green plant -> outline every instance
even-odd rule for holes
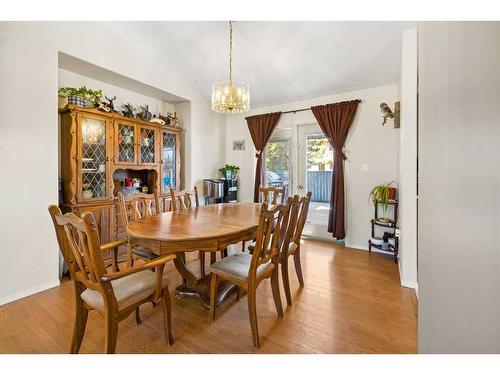
[[[369,197],[375,206],[377,204],[382,204],[385,210],[387,209],[389,201],[389,192],[391,188],[394,188],[394,185],[398,186],[396,181],[394,180],[387,183],[375,186],[371,191]]]
[[[227,164],[220,168],[219,171],[224,179],[225,177],[226,179],[226,174],[228,171],[230,172],[232,176],[236,176],[238,173],[240,169],[239,167],[232,165]]]
[[[101,101],[102,94],[102,90],[93,90],[83,86],[77,89],[73,87],[63,87],[58,90],[58,97],[65,98],[69,96],[78,96],[84,98],[90,102],[96,105]]]

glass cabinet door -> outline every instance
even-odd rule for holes
[[[136,164],[135,143],[135,126],[126,124],[118,123],[117,126],[117,134],[116,138],[117,146],[117,159],[115,162],[118,164]]]
[[[140,142],[139,140],[140,154],[140,164],[156,164],[156,151],[155,153],[156,148],[155,141],[156,143],[155,134],[155,128],[152,128],[144,126],[139,126],[139,134]]]
[[[81,171],[81,195],[83,199],[106,198],[107,184],[106,178],[107,172],[106,141],[106,121],[87,117],[81,117],[81,161],[80,165]]]
[[[165,131],[162,131],[162,143],[161,156],[162,160],[161,169],[162,179],[161,183],[162,187],[162,191],[165,193],[169,192],[170,188],[176,189],[177,185],[176,177],[177,153],[176,134]]]

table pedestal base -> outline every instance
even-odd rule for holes
[[[185,297],[194,297],[199,299],[205,309],[209,309],[210,305],[210,276],[208,275],[198,280],[196,285],[190,287],[186,282],[178,286],[175,291],[175,297],[179,299]],[[228,281],[219,279],[216,304],[218,306],[234,291],[238,292],[238,287],[234,284]]]

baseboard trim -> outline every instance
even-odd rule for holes
[[[401,280],[401,285],[404,287],[410,288],[415,290],[418,298],[418,283],[414,281]]]
[[[369,249],[367,245],[359,245],[347,243],[345,243],[345,247],[347,247],[360,250],[369,251]],[[371,251],[374,252],[387,255],[392,255],[388,252],[385,252],[382,250],[377,249],[373,247]]]
[[[410,288],[415,290],[418,299],[418,283],[413,281],[411,281],[401,280],[400,284],[404,287]],[[368,251],[369,250],[367,245],[358,245],[347,243],[346,242],[345,246],[351,248]],[[374,252],[388,255],[389,253],[382,251],[378,249],[372,248],[372,252]],[[400,262],[398,262],[398,268],[401,276]]]
[[[58,286],[60,285],[60,281],[58,278],[57,280],[34,287],[5,297],[0,298],[0,306],[32,295]]]

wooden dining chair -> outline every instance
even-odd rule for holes
[[[285,235],[282,225],[288,218],[290,202],[285,205],[276,205],[269,209],[267,203],[263,203],[260,212],[255,251],[251,254],[247,253],[237,253],[223,259],[211,265],[210,300],[209,321],[213,322],[215,317],[216,297],[219,280],[227,280],[235,284],[242,290],[247,292],[248,298],[248,307],[254,348],[258,349],[260,345],[256,311],[256,289],[263,279],[270,278],[275,306],[279,317],[283,315],[279,289],[278,264],[279,250]]]
[[[158,197],[156,193],[147,194],[141,193],[137,193],[131,196],[125,197],[122,192],[118,192],[119,208],[122,222],[125,227],[131,222],[137,220],[160,213],[160,209]],[[150,261],[159,257],[150,249],[141,245],[136,245],[132,246],[128,240],[128,266],[131,267],[134,265],[134,257],[137,257],[145,261]]]
[[[172,211],[190,210],[195,207],[199,207],[199,198],[198,193],[196,185],[191,191],[187,190],[182,190],[177,192],[171,188],[170,191],[172,203]]]
[[[260,186],[259,191],[260,203],[267,203],[271,205],[280,204],[284,203],[285,188],[265,187]],[[252,251],[255,245],[255,241],[250,243],[248,250]],[[242,241],[242,252],[246,251],[246,241]]]
[[[192,210],[195,207],[199,207],[199,198],[198,193],[196,185],[192,191],[183,190],[177,192],[172,189],[170,189],[171,198],[172,202],[172,211]],[[206,264],[206,252],[199,250],[198,253],[199,265],[199,269],[201,277],[206,276],[205,268]],[[211,259],[211,263],[215,262],[215,252],[210,252]],[[221,257],[227,256],[227,249],[221,251]],[[185,262],[185,255],[186,254],[182,253],[181,257],[184,257]]]
[[[57,206],[51,205],[48,210],[52,218],[61,252],[68,266],[75,291],[75,320],[70,353],[78,353],[84,336],[89,310],[95,310],[104,316],[105,326],[105,353],[114,353],[115,351],[119,322],[135,311],[136,323],[140,324],[139,306],[148,302],[162,301],[164,316],[164,328],[167,344],[174,344],[171,328],[171,310],[167,279],[163,277],[163,269],[166,262],[175,259],[175,255],[167,255],[135,267],[117,272],[109,273],[105,267],[101,253],[105,245],[101,247],[97,226],[93,215],[89,212],[84,213],[81,219],[73,213],[67,213],[63,215]],[[156,267],[155,273],[149,271]],[[118,241],[112,245],[119,246]]]
[[[289,220],[287,226],[286,234],[281,248],[279,260],[281,266],[281,270],[286,299],[288,305],[292,305],[292,301],[290,287],[288,267],[288,260],[290,256],[293,256],[296,273],[301,287],[304,286],[300,257],[300,242],[302,234],[307,218],[310,200],[312,193],[308,192],[306,196],[300,197],[296,194],[291,202],[290,209]]]
[[[283,204],[284,202],[285,189],[283,188],[268,187],[270,186],[266,187],[259,187],[259,196],[261,196],[261,201],[262,203],[266,202],[273,205],[276,204]]]

